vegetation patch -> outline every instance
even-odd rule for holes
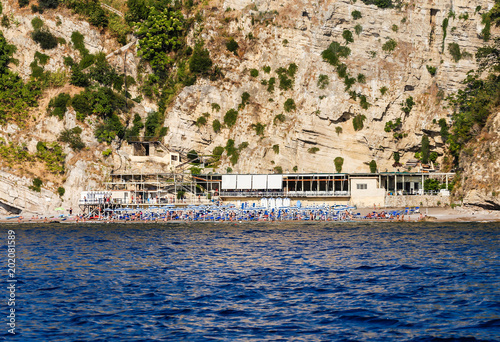
[[[220,105],[216,103],[212,103],[211,105],[212,111],[216,111],[219,112],[220,110]]]
[[[356,35],[358,35],[359,36],[363,30],[363,27],[359,24],[357,24],[354,28]]]
[[[448,45],[448,50],[452,57],[455,62],[457,62],[462,58],[462,54],[460,50],[460,46],[456,43],[451,43],[449,44]]]
[[[222,125],[220,121],[219,120],[215,119],[212,124],[212,127],[215,133],[219,133],[221,129]]]
[[[325,89],[329,84],[329,77],[327,75],[321,74],[320,74],[318,78],[317,85],[319,89]]]
[[[353,122],[353,126],[355,131],[359,131],[359,130],[363,129],[364,125],[364,123],[363,123],[367,116],[359,114],[355,116],[352,121]]]
[[[163,127],[163,119],[160,113],[156,111],[152,111],[154,112],[149,113],[146,119],[145,124],[145,134],[144,132],[146,138],[150,138],[155,140],[160,138],[166,135],[168,131],[168,127]]]
[[[226,46],[227,50],[231,52],[235,55],[237,55],[237,50],[239,47],[238,43],[233,39],[235,38],[231,38],[226,44]]]
[[[401,104],[401,108],[403,112],[407,115],[410,113],[413,107],[416,103],[414,101],[412,96],[410,96],[402,103]]]
[[[131,128],[126,130],[125,137],[126,140],[130,142],[136,140],[141,134],[142,129],[144,128],[144,124],[139,114],[135,113],[133,121],[133,124]]]
[[[144,59],[149,62],[153,69],[158,72],[165,72],[171,67],[174,61],[171,56],[170,52],[179,50],[183,44],[184,18],[183,13],[168,6],[161,10],[154,7],[151,9],[147,17],[140,25],[137,31],[139,37],[139,50],[138,54]]]
[[[58,195],[62,198],[64,196],[65,192],[65,188],[63,187],[58,187],[57,190]]]
[[[357,77],[357,81],[358,83],[365,84],[366,82],[366,76],[364,74],[360,73],[359,73]]]
[[[42,85],[39,81],[32,79],[25,83],[17,74],[10,71],[7,65],[13,61],[12,55],[16,51],[16,47],[7,43],[1,31],[0,32],[0,124],[10,121],[14,121],[22,127],[26,125],[27,121],[28,109],[37,105],[37,99],[41,93]]]
[[[447,34],[447,29],[449,22],[449,21],[448,17],[447,17],[443,19],[442,26],[443,34],[442,47],[442,51],[440,52],[444,52],[445,42],[445,41]]]
[[[393,50],[397,47],[397,43],[394,39],[390,39],[384,43],[382,47],[382,50],[386,52],[390,52],[395,51]]]
[[[33,185],[29,186],[29,189],[36,192],[41,192],[41,186],[43,185],[43,181],[39,178],[37,177],[33,179],[32,184]]]
[[[344,160],[342,157],[337,157],[334,159],[334,163],[335,167],[337,173],[341,173],[342,171],[343,164]]]
[[[59,95],[54,98],[50,100],[47,110],[50,116],[51,115],[56,116],[61,120],[62,120],[67,109],[67,106],[71,99],[71,95],[64,93],[60,93]]]
[[[59,141],[69,143],[70,147],[75,151],[79,151],[85,148],[85,144],[82,140],[81,137],[82,129],[78,126],[71,129],[66,129],[61,132],[58,139]]]
[[[393,158],[395,162],[393,165],[393,167],[398,167],[402,165],[399,163],[400,159],[400,155],[399,152],[394,152],[393,154]]]
[[[235,143],[233,139],[228,139],[228,140],[225,147],[226,152],[229,158],[232,165],[234,165],[238,162],[239,156],[239,152],[237,148],[235,147]]]
[[[390,132],[395,131],[400,129],[401,127],[402,122],[400,118],[397,118],[394,123],[392,120],[391,120],[385,123],[384,131],[389,133]]]
[[[256,134],[256,135],[263,136],[264,134],[264,130],[266,126],[265,124],[258,123],[256,124],[252,124],[251,127],[255,130]]]
[[[238,109],[244,109],[247,104],[249,103],[250,95],[248,92],[244,92],[241,97],[241,103],[239,105]]]
[[[337,42],[336,43],[335,41],[330,44],[328,48],[322,52],[322,58],[330,64],[334,66],[338,65],[340,61],[340,58],[345,58],[349,56],[351,52],[351,51],[347,46],[343,46]]]
[[[71,9],[76,13],[86,17],[90,24],[102,28],[106,28],[109,22],[109,18],[98,0],[90,0],[86,1],[76,0],[64,0],[64,4]]]
[[[201,117],[198,117],[195,123],[196,126],[199,127],[205,126],[207,122],[207,118],[203,116],[199,116]]]
[[[279,122],[283,123],[284,121],[285,123],[286,117],[284,114],[279,114],[275,116],[273,120],[274,125],[275,125]]]
[[[437,71],[437,68],[433,66],[426,65],[426,67],[428,71],[431,76],[435,76]]]
[[[354,41],[353,35],[351,31],[346,29],[344,30],[343,31],[342,36],[344,39],[346,43],[346,45],[350,43],[353,43]]]
[[[367,5],[376,5],[377,7],[385,9],[386,8],[391,8],[393,7],[393,3],[392,0],[362,0],[363,3]]]
[[[39,44],[41,48],[45,50],[49,49],[53,49],[57,47],[58,43],[57,37],[52,34],[48,29],[44,28],[43,28],[39,30],[35,30],[31,35],[33,40]]]
[[[290,98],[286,100],[284,104],[284,110],[287,112],[294,111],[296,110],[296,106],[294,100]]]
[[[235,125],[238,116],[238,112],[234,109],[231,109],[227,111],[224,117],[224,123],[227,127],[231,127]]]
[[[360,97],[359,95],[360,101],[360,105],[363,109],[367,110],[371,105],[367,100],[367,99],[365,95],[361,95]]]
[[[297,70],[297,66],[295,63],[291,63],[288,68],[288,69],[281,67],[276,70],[277,75],[278,73],[279,82],[280,80],[279,87],[280,89],[285,91],[293,88],[294,81],[294,77]],[[273,90],[274,88],[274,81],[273,83]],[[269,82],[268,84],[268,91],[269,89]]]
[[[276,80],[276,78],[275,77],[271,77],[268,82],[267,85],[267,91],[271,93],[274,92],[274,87]]]
[[[48,144],[42,142],[38,142],[37,147],[37,151],[36,156],[39,160],[44,161],[48,169],[51,173],[58,174],[64,173],[64,164],[66,155],[63,152],[61,145],[55,142]]]
[[[39,30],[43,27],[44,23],[42,19],[41,19],[37,16],[36,16],[32,19],[31,23],[34,30]]]

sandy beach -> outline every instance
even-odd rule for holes
[[[454,209],[448,208],[422,208],[419,213],[415,213],[411,215],[405,215],[401,220],[412,222],[420,221],[437,222],[469,222],[473,221],[478,222],[500,222],[500,211],[477,209],[479,208],[470,208],[458,207]],[[77,223],[77,217],[73,215],[62,218],[57,215],[39,216],[31,215],[21,215],[22,219],[16,218],[7,219],[7,217],[11,217],[16,215],[0,216],[0,223],[40,223],[57,221],[63,223]],[[387,212],[403,208],[361,208],[354,210],[353,214],[360,213],[362,218],[371,213],[375,213]],[[354,221],[368,221],[372,220],[383,221],[380,219],[357,219]],[[396,218],[391,220],[382,220],[388,222],[397,222]],[[133,223],[144,223],[139,220],[137,221],[125,221]],[[85,222],[100,222],[96,220],[85,220]],[[180,220],[178,221],[167,221],[170,222],[185,222]],[[123,222],[116,220],[112,222]]]
[[[454,209],[448,208],[421,208],[420,212],[425,221],[453,222],[466,221],[500,221],[500,211],[485,210],[476,208],[470,208],[458,207]],[[373,209],[363,208],[357,210],[362,216],[366,216],[368,213],[395,210],[402,208],[397,208]],[[405,216],[405,221],[416,221],[420,220],[420,214],[417,213]]]

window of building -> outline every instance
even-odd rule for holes
[[[178,159],[177,160],[177,155],[171,155],[171,160],[173,161],[177,161]]]
[[[357,189],[360,190],[366,190],[367,188],[367,184],[357,184]]]

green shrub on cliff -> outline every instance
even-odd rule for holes
[[[296,105],[293,99],[290,98],[286,100],[284,104],[284,109],[286,112],[295,111],[296,109]]]
[[[237,50],[239,47],[238,43],[233,39],[235,38],[231,38],[226,44],[226,46],[227,50],[233,53],[235,54],[233,55],[237,55]]]
[[[227,127],[231,127],[235,125],[238,116],[238,112],[234,109],[231,109],[227,111],[224,117],[224,123]]]
[[[328,48],[322,52],[322,58],[330,64],[334,66],[336,66],[339,64],[340,58],[345,58],[349,56],[351,52],[351,51],[347,46],[343,46],[337,42],[336,43],[335,41],[330,44]]]
[[[61,121],[67,109],[68,104],[71,99],[70,95],[65,93],[61,93],[56,97],[51,99],[48,106],[47,110],[50,115],[57,116]]]
[[[219,120],[215,119],[212,124],[213,129],[215,133],[219,133],[221,129],[221,125],[222,126]]]
[[[56,37],[47,29],[43,28],[39,30],[35,30],[31,35],[33,40],[39,44],[41,48],[45,50],[48,49],[52,49],[56,47],[57,47],[58,43],[57,37]]]
[[[319,89],[325,89],[329,84],[329,79],[328,75],[320,74],[318,78],[317,85]]]
[[[85,144],[82,140],[81,137],[82,129],[79,127],[75,127],[71,129],[66,129],[61,132],[58,139],[59,141],[69,143],[71,148],[76,151],[79,151],[85,148]]]
[[[32,184],[33,185],[29,186],[29,189],[34,191],[37,192],[41,192],[41,187],[43,183],[41,179],[37,177],[33,179]]]
[[[361,1],[367,5],[369,5],[373,4],[380,8],[391,8],[393,7],[393,3],[392,0],[363,0]]]
[[[384,43],[382,47],[382,50],[386,52],[391,52],[396,48],[397,44],[397,43],[394,39],[390,39]]]
[[[364,126],[364,124],[363,123],[367,116],[359,114],[355,116],[352,121],[353,123],[353,127],[355,131],[357,131],[361,130]]]
[[[351,16],[352,16],[354,20],[357,20],[362,18],[362,15],[360,11],[356,10],[355,10],[351,12]]]
[[[264,130],[266,126],[265,124],[258,123],[256,124],[252,124],[251,127],[255,130],[256,134],[256,135],[263,136],[264,134]]]

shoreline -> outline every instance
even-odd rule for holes
[[[344,221],[340,220],[335,221],[315,220],[254,220],[250,221],[246,220],[241,221],[237,220],[229,221],[199,220],[195,221],[187,220],[158,220],[154,221],[150,220],[77,220],[77,216],[67,216],[63,218],[54,216],[45,218],[35,219],[25,217],[19,222],[18,218],[7,219],[6,217],[0,217],[0,223],[16,224],[55,223],[66,223],[70,224],[81,223],[119,223],[142,224],[167,223],[248,223],[252,222],[259,223],[264,222],[268,223],[291,222],[302,222],[307,223],[318,222],[382,222],[386,223],[395,222],[399,223],[406,222],[500,222],[500,211],[482,210],[458,207],[460,209],[440,208],[422,208],[421,211],[422,216],[418,213],[404,216],[404,219],[388,219],[374,218],[362,219],[356,218]],[[385,211],[395,210],[401,208],[390,208],[378,209],[362,208],[354,211],[354,213],[360,213],[363,218],[370,213],[379,213]]]

